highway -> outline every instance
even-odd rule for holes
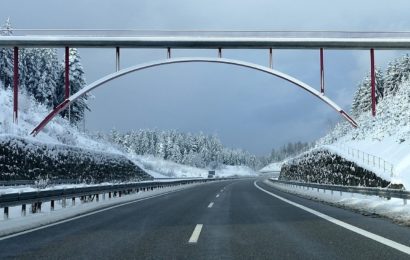
[[[281,192],[266,184],[263,179],[240,179],[204,184],[165,195],[159,196],[103,211],[57,225],[0,240],[0,259],[186,259],[410,259],[405,251],[410,249],[410,228],[397,225],[386,219],[366,216],[347,210]],[[358,231],[354,232],[343,226],[354,226]],[[326,217],[337,219],[340,223],[336,224],[330,221]],[[381,237],[381,242],[376,241]]]

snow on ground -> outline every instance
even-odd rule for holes
[[[132,160],[139,166],[146,170],[149,174],[158,176],[162,176],[170,178],[198,178],[196,177],[204,178],[208,178],[208,169],[204,169],[180,164],[170,161],[147,155],[142,156],[140,155],[133,155]],[[247,166],[230,166],[224,165],[214,171],[217,177],[244,176],[255,176],[258,174]]]
[[[60,117],[54,118],[36,137],[32,137],[30,133],[44,118],[51,110],[38,103],[32,98],[21,92],[19,94],[19,105],[18,124],[13,123],[13,94],[11,89],[4,89],[2,88],[0,92],[0,136],[16,135],[34,141],[55,144],[63,144],[70,145],[92,150],[118,154],[124,154],[111,145],[98,141],[93,140],[76,128],[70,125],[68,121]]]
[[[266,172],[280,172],[281,168],[283,164],[283,162],[274,162],[276,163],[272,163],[259,170],[259,172],[263,173]]]
[[[27,215],[23,217],[21,214],[21,206],[11,207],[9,209],[9,219],[5,220],[1,217],[0,224],[0,236],[2,236],[41,226],[85,214],[108,207],[114,207],[119,204],[126,203],[132,203],[132,201],[149,197],[192,187],[203,184],[189,184],[180,186],[168,187],[161,189],[136,193],[120,197],[109,199],[107,194],[105,201],[101,195],[99,202],[95,202],[82,203],[77,197],[74,205],[73,206],[71,200],[67,200],[67,207],[63,209],[61,201],[56,201],[54,211],[50,211],[50,203],[48,202],[42,204],[42,212],[34,214],[30,213],[30,207],[27,207]]]
[[[369,196],[358,194],[344,192],[341,196],[339,192],[336,192],[332,195],[330,191],[324,193],[323,190],[311,189],[297,189],[288,187],[282,184],[276,183],[266,180],[265,183],[278,189],[287,192],[303,196],[312,199],[326,202],[337,206],[352,209],[367,214],[377,214],[377,215],[389,218],[401,224],[410,225],[410,205],[404,205],[402,199],[395,199],[393,198],[389,200],[376,196]]]
[[[32,137],[29,133],[50,111],[44,106],[35,102],[35,100],[24,93],[20,93],[19,100],[19,124],[14,124],[12,119],[13,113],[13,94],[10,88],[5,90],[0,91],[0,138],[10,138],[10,136],[17,136],[25,138],[34,142],[41,142],[53,144],[64,144],[79,147],[85,149],[99,151],[116,154],[122,154],[131,160],[155,178],[186,178],[199,177],[206,178],[208,175],[208,170],[179,164],[151,156],[139,156],[125,153],[116,148],[112,145],[101,140],[97,141],[94,140],[78,129],[70,125],[68,121],[59,117],[54,118],[36,137]],[[255,175],[255,172],[244,166],[233,167],[225,166],[215,172],[217,176],[231,176],[235,175],[242,176]]]
[[[220,169],[215,170],[215,173],[217,177],[226,177],[237,176],[241,176],[245,177],[246,176],[253,177],[258,176],[258,173],[246,166],[234,166],[226,165],[228,166],[224,166]]]
[[[348,123],[340,123],[327,135],[317,142],[317,147],[323,147],[337,153],[342,156],[375,173],[388,181],[395,183],[402,183],[405,187],[410,188],[410,85],[410,81],[406,81],[400,85],[396,94],[384,97],[377,106],[377,115],[373,118],[369,112],[363,113],[356,120],[360,126],[354,129]],[[350,148],[358,149],[359,153],[363,152],[371,155],[380,157],[385,160],[388,168],[389,164],[393,164],[393,176],[389,170],[384,170],[384,167],[374,167],[378,162],[374,163],[371,159],[369,164],[367,158],[349,155],[347,150]]]

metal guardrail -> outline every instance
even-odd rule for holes
[[[410,199],[410,192],[403,189],[396,189],[373,187],[347,186],[341,185],[335,185],[312,183],[307,183],[292,181],[288,181],[269,179],[272,183],[278,183],[286,185],[306,187],[314,189],[314,188],[318,189],[343,192],[363,194],[364,195],[378,196],[390,199],[391,198],[396,198],[403,199],[404,205],[407,205],[407,200]]]
[[[351,158],[361,160],[359,161],[368,166],[383,170],[384,173],[388,173],[391,177],[395,177],[394,172],[394,165],[391,163],[378,156],[373,155],[358,149],[350,147],[346,145],[342,144],[337,144],[336,147],[338,147],[346,152]]]
[[[26,204],[32,204],[41,211],[41,203],[46,202],[51,202],[51,210],[54,210],[54,200],[62,200],[63,207],[65,207],[65,199],[72,199],[74,203],[76,197],[83,199],[88,196],[95,196],[98,201],[98,194],[109,194],[109,199],[112,195],[121,197],[122,195],[137,192],[172,186],[185,185],[185,184],[202,183],[213,181],[231,179],[233,178],[219,178],[217,179],[201,179],[179,180],[164,182],[165,181],[157,182],[144,182],[123,184],[103,185],[98,186],[48,190],[43,190],[31,192],[15,193],[4,194],[0,195],[0,208],[4,208],[4,218],[7,219],[9,212],[9,207],[22,205],[22,215],[26,215]],[[38,210],[34,209],[34,214]]]

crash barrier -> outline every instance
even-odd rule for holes
[[[219,178],[215,179],[187,179],[183,180],[161,181],[143,182],[120,184],[102,185],[87,187],[80,187],[61,189],[42,190],[31,192],[14,193],[0,194],[0,208],[3,208],[4,215],[4,219],[9,219],[9,207],[17,206],[21,206],[21,215],[25,216],[27,212],[27,204],[31,205],[31,213],[37,213],[41,212],[42,203],[46,202],[50,202],[50,211],[53,211],[55,206],[55,201],[60,201],[63,208],[67,207],[67,200],[71,200],[72,205],[75,205],[75,199],[78,198],[83,202],[93,201],[94,200],[98,202],[100,197],[104,200],[107,194],[109,199],[113,197],[120,197],[124,195],[163,188],[167,187],[184,185],[198,183],[203,183],[221,180],[226,180],[232,178]]]
[[[351,186],[337,185],[324,184],[312,183],[308,183],[293,181],[286,181],[282,180],[268,179],[272,182],[282,184],[290,187],[297,188],[306,188],[304,187],[315,189],[319,192],[319,190],[323,190],[323,192],[327,192],[325,191],[330,189],[332,196],[334,191],[339,191],[341,196],[343,192],[344,192],[375,196],[383,197],[388,199],[392,198],[396,198],[403,199],[403,204],[407,206],[407,200],[410,199],[410,192],[403,189],[396,189],[376,187]]]

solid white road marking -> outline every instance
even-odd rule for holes
[[[198,240],[203,226],[203,224],[197,224],[188,242],[191,243],[197,243]]]
[[[216,197],[217,199],[219,196],[219,194],[217,194]]]
[[[212,207],[214,204],[214,202],[211,202],[208,206],[208,208],[212,208]]]
[[[142,201],[150,199],[157,197],[159,197],[183,190],[185,189],[184,187],[184,189],[174,190],[166,192],[159,194],[137,199],[122,203],[111,206],[109,206],[105,208],[97,210],[77,216],[62,220],[49,224],[42,226],[19,232],[13,234],[0,237],[0,241],[15,237],[36,231],[68,222],[85,217],[89,216],[116,208],[124,206]]]
[[[278,199],[308,212],[319,217],[344,228],[356,233],[373,240],[402,252],[410,255],[410,247],[396,242],[392,240],[383,237],[370,232],[339,220],[327,215],[289,200],[277,195],[262,188],[256,184],[256,181],[254,181],[254,186],[260,190]]]

